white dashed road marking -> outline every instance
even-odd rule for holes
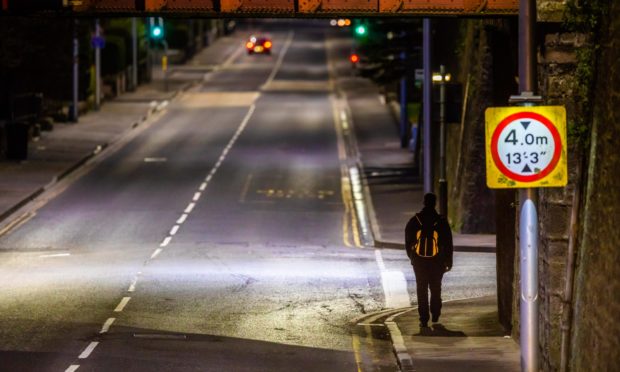
[[[182,214],[180,218],[178,219],[176,223],[179,224],[183,224],[187,218],[188,216],[188,214]]]
[[[122,312],[129,301],[130,301],[131,297],[123,297],[120,302],[114,310],[114,312]]]
[[[160,247],[166,247],[170,242],[172,238],[171,236],[167,236],[162,242],[160,245]]]
[[[38,257],[43,258],[53,258],[62,257],[66,257],[72,255],[69,253],[59,253],[55,254],[51,254],[41,255]]]
[[[115,320],[115,318],[108,318],[104,324],[103,324],[102,328],[99,333],[101,334],[106,333],[108,332],[111,326]]]
[[[180,226],[178,225],[174,225],[170,231],[170,235],[172,236],[176,234],[178,231]]]
[[[194,207],[195,207],[195,203],[191,202],[191,204],[190,202],[184,211],[184,213],[188,213],[187,214],[191,213]]]
[[[77,365],[71,365],[64,371],[67,372],[74,372],[81,366]]]
[[[94,341],[90,343],[78,357],[80,359],[84,359],[88,358],[93,351],[97,346],[99,343],[98,341]]]
[[[153,253],[150,258],[150,259],[154,259],[155,258],[162,252],[162,248],[157,248]]]

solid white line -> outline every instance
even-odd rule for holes
[[[386,308],[393,308],[406,307],[410,306],[410,299],[405,276],[400,270],[387,270],[383,259],[381,250],[375,249],[375,255],[376,261],[380,271],[382,286],[384,294]]]
[[[187,214],[191,213],[191,212],[195,206],[195,203],[192,202],[188,204],[188,205],[184,211],[184,213],[188,213]]]
[[[174,225],[170,231],[170,235],[175,235],[179,229],[179,225],[175,225],[175,227]]]
[[[182,214],[180,218],[178,219],[176,223],[179,224],[183,224],[186,220],[188,216],[188,214]]]
[[[381,270],[381,279],[385,300],[385,308],[398,308],[411,306],[411,304],[405,276],[400,270]]]
[[[64,371],[67,372],[74,372],[81,366],[79,365],[71,365]]]
[[[380,270],[383,271],[386,269],[382,256],[382,254],[381,250],[377,249],[376,248],[375,253],[376,260]]]
[[[162,242],[160,245],[160,247],[165,247],[169,244],[172,239],[172,237],[171,236],[167,236]]]
[[[195,201],[199,201],[197,200],[201,197],[201,193],[200,192],[196,192],[194,195],[192,200]]]
[[[130,301],[131,297],[123,297],[123,298],[117,306],[114,311],[115,312],[122,312],[125,307],[129,301]]]
[[[153,253],[150,258],[153,259],[155,258],[163,251],[162,248],[157,248]]]
[[[266,82],[263,86],[268,86],[273,81],[283,62],[284,57],[288,49],[292,43],[293,39],[294,32],[290,31],[284,46],[280,52],[280,54],[278,60]]]
[[[90,343],[86,348],[78,357],[80,359],[84,359],[88,358],[93,351],[97,346],[100,343],[96,341],[94,341]]]
[[[104,323],[100,332],[100,334],[107,333],[114,322],[115,320],[115,318],[108,318],[105,323]]]
[[[62,257],[66,257],[72,255],[69,253],[60,253],[56,254],[51,254],[41,255],[38,257],[43,258],[47,258]]]
[[[204,181],[200,186],[199,189],[200,191],[204,191],[206,189],[207,185]]]

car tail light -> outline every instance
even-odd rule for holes
[[[272,47],[272,43],[271,41],[267,41],[264,43],[264,47],[267,49],[270,49]]]
[[[350,56],[350,60],[352,63],[356,63],[359,62],[359,56],[356,54],[351,54]]]
[[[247,42],[246,44],[246,48],[248,49],[252,49],[254,47],[254,43],[252,42]]]

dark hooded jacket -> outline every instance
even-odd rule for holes
[[[453,258],[453,243],[451,229],[446,219],[438,214],[434,208],[424,207],[417,215],[423,225],[432,224],[438,220],[437,230],[439,237],[438,243],[439,247],[439,254],[432,258],[419,257],[412,249],[415,243],[417,232],[423,227],[415,216],[410,219],[406,226],[405,233],[405,245],[407,254],[411,261],[412,265],[426,262],[430,264],[435,264],[440,267],[445,268],[452,268]]]

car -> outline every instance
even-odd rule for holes
[[[251,36],[246,43],[246,47],[248,54],[270,54],[273,46],[271,39],[267,37],[263,37]]]

